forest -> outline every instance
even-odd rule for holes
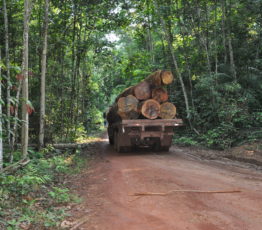
[[[104,130],[103,114],[114,101],[118,94],[126,88],[137,83],[157,69],[171,70],[176,80],[167,87],[170,100],[177,108],[177,117],[183,119],[185,126],[179,129],[174,138],[174,143],[181,144],[203,146],[209,148],[223,150],[246,143],[261,140],[262,132],[262,0],[93,0],[2,0],[0,22],[0,75],[1,81],[0,94],[1,98],[0,111],[0,225],[4,210],[4,204],[13,187],[22,197],[30,187],[29,183],[44,184],[51,178],[34,177],[37,170],[45,171],[45,162],[57,161],[61,160],[57,151],[52,148],[53,143],[73,143],[80,142]],[[26,178],[12,174],[14,168],[28,165],[22,172]],[[17,222],[8,222],[9,229],[15,229]],[[24,189],[24,183],[29,187]],[[38,146],[37,150],[31,146]]]

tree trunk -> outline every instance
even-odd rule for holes
[[[172,72],[170,71],[162,71],[161,76],[161,78],[162,84],[167,85],[171,84],[172,83],[174,78]]]
[[[117,105],[118,110],[117,112],[119,116],[123,119],[135,119],[139,117],[139,114],[137,109],[138,105],[138,101],[137,98],[132,95],[130,95],[126,97],[122,97],[118,100]]]
[[[6,93],[7,101],[7,137],[9,146],[11,146],[11,141],[10,116],[10,89],[11,85],[10,76],[10,67],[9,48],[9,40],[8,21],[8,17],[7,13],[6,0],[3,0],[4,21],[5,33],[5,48],[6,64],[7,82],[7,95]]]
[[[222,35],[223,40],[224,56],[224,64],[228,63],[227,62],[227,52],[226,37],[226,20],[225,5],[225,0],[222,0],[222,4],[221,2],[222,8],[222,29],[223,37]]]
[[[166,102],[168,99],[168,94],[166,90],[163,88],[159,87],[152,90],[152,99],[153,99],[159,102],[160,103]]]
[[[163,103],[160,107],[160,114],[159,116],[163,119],[173,119],[175,117],[176,113],[176,108],[173,104],[169,102],[167,102]]]
[[[31,10],[31,1],[29,0],[25,0],[24,3],[24,21],[23,42],[23,55],[22,72],[23,76],[22,91],[22,98],[23,96],[22,105],[22,121],[23,119],[22,127],[21,140],[22,150],[22,154],[23,158],[27,158],[28,152],[28,142],[29,122],[29,118],[27,109],[28,97],[29,99],[28,92],[28,53],[29,49],[28,45],[29,37],[29,21]]]
[[[117,111],[118,109],[117,104],[115,104],[108,110],[110,111],[106,114],[106,118],[109,124],[111,124],[115,122],[121,121],[121,117],[118,115]]]
[[[228,5],[229,13],[229,14],[227,18],[228,19],[227,34],[228,43],[229,53],[230,65],[231,73],[233,76],[235,80],[237,80],[236,71],[235,63],[234,58],[234,53],[232,44],[231,31],[231,17],[230,19],[231,13],[231,1],[229,1],[229,7]]]
[[[160,105],[157,101],[153,99],[149,99],[149,100],[144,101],[141,108],[141,112],[143,116],[149,119],[155,119],[159,116],[160,112]]]
[[[163,26],[165,33],[166,39],[168,43],[169,51],[170,51],[173,62],[176,69],[176,72],[181,85],[182,90],[184,98],[186,109],[187,117],[189,120],[191,116],[190,114],[190,110],[189,105],[188,98],[186,90],[182,76],[180,70],[178,66],[177,60],[173,49],[173,45],[171,39],[171,32],[167,27],[164,19],[162,14],[161,14],[157,3],[155,0],[155,5],[157,9],[158,13],[160,16],[161,23]]]
[[[162,84],[161,75],[162,71],[161,70],[157,70],[157,71],[148,76],[145,80],[146,81],[150,84],[153,85],[157,87],[157,86],[161,86]]]
[[[14,148],[17,135],[18,118],[18,113],[19,103],[20,95],[22,87],[22,81],[23,81],[22,79],[18,79],[19,83],[19,84],[16,96],[16,104],[13,106],[15,106],[14,123],[13,129],[13,133],[11,141],[11,157],[13,156],[13,152],[15,148]]]
[[[2,135],[3,137],[2,132],[2,105],[0,102],[0,172],[3,168],[3,148]],[[0,98],[2,101],[2,87],[0,83]],[[0,79],[2,79],[1,70],[2,70],[0,65]],[[0,50],[0,62],[2,61],[1,58],[1,47]]]
[[[39,139],[39,149],[41,149],[44,145],[44,138],[45,128],[44,130],[45,122],[45,89],[46,69],[46,62],[47,50],[47,46],[48,26],[48,18],[49,4],[49,0],[45,0],[45,9],[44,28],[44,32],[43,49],[42,54],[41,73],[41,85],[40,92],[41,90],[40,107],[40,120]]]
[[[151,88],[150,84],[146,81],[144,81],[140,83],[134,87],[134,96],[139,100],[146,100],[150,98],[151,96]]]
[[[116,104],[118,101],[121,97],[125,97],[129,95],[134,95],[134,86],[132,86],[127,88],[123,91],[123,92],[119,94],[115,100]]]

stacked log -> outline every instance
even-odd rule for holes
[[[174,78],[171,72],[169,71],[158,70],[150,75],[142,81],[136,85],[130,87],[126,89],[117,97],[113,106],[112,106],[107,114],[107,121],[111,123],[120,121],[124,119],[158,119],[156,118],[165,119],[171,119],[175,117],[176,113],[176,106],[169,102],[168,101],[169,96],[164,86],[168,85],[172,83]]]

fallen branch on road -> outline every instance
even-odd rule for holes
[[[172,190],[166,193],[160,193],[148,192],[144,192],[129,194],[129,196],[164,196],[169,195],[173,193],[181,192],[196,193],[238,193],[242,191],[238,190],[222,190],[212,191],[206,190],[208,191],[202,190]]]

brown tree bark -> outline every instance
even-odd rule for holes
[[[134,86],[132,86],[127,88],[123,91],[123,92],[119,94],[115,100],[116,104],[118,101],[121,97],[125,97],[129,95],[134,95]]]
[[[145,81],[149,82],[148,83],[157,87],[157,86],[161,86],[162,84],[161,76],[162,70],[157,70],[146,78]]]

